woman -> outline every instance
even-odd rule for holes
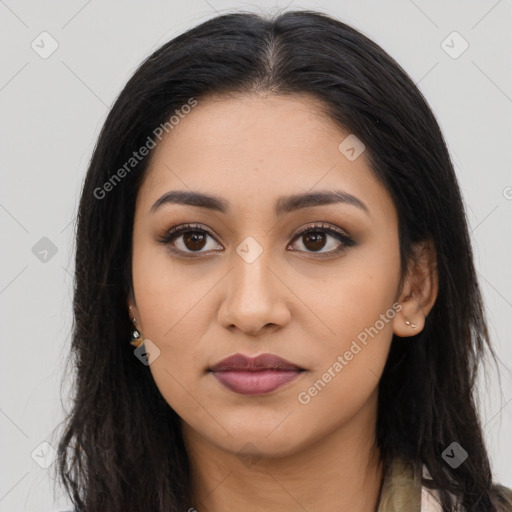
[[[441,130],[420,92],[399,65],[373,42],[349,26],[318,12],[296,11],[268,19],[247,12],[218,16],[166,43],[141,65],[117,99],[103,127],[85,180],[78,217],[72,357],[77,369],[75,401],[59,446],[59,474],[77,509],[85,512],[337,510],[372,512],[444,510],[512,511],[512,491],[494,483],[474,400],[475,369],[490,346],[461,196]]]

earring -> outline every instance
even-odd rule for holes
[[[138,347],[143,343],[143,337],[140,332],[136,329],[132,332],[132,339],[129,343],[133,346]],[[132,322],[135,326],[137,322],[137,318],[133,317]],[[130,311],[132,311],[132,306],[129,306]]]
[[[132,334],[132,339],[130,342],[131,345],[137,347],[139,347],[143,342],[143,338],[139,332],[139,331],[135,329]]]
[[[412,323],[409,320],[405,320],[405,324],[409,326],[414,329],[415,327],[416,329],[416,324]]]

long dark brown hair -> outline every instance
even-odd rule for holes
[[[68,362],[73,372],[74,392],[72,406],[65,419],[58,449],[58,475],[78,512],[181,512],[190,508],[190,470],[177,415],[164,400],[147,367],[135,357],[130,343],[131,325],[126,306],[131,283],[131,252],[135,199],[150,156],[145,157],[119,179],[112,179],[133,155],[173,113],[194,98],[198,101],[212,94],[244,94],[261,91],[284,95],[305,94],[322,101],[326,115],[364,142],[373,172],[391,195],[398,215],[402,272],[407,266],[414,243],[431,239],[436,249],[440,293],[422,332],[406,342],[394,336],[386,367],[379,383],[377,440],[384,462],[399,456],[426,466],[433,478],[431,486],[440,489],[444,511],[452,510],[457,499],[467,511],[504,511],[504,489],[494,484],[475,401],[475,381],[480,361],[490,354],[496,362],[496,356],[490,344],[461,195],[443,135],[425,99],[409,76],[383,49],[355,29],[320,12],[294,11],[268,17],[242,12],[220,15],[191,29],[162,46],[143,62],[117,98],[104,124],[87,172],[77,218],[73,337]],[[455,470],[440,455],[455,440],[470,456]]]

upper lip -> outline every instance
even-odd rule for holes
[[[257,371],[266,369],[283,370],[304,370],[303,368],[276,355],[268,353],[262,354],[255,357],[249,357],[239,353],[237,353],[220,361],[208,369],[212,371],[243,370],[248,371]]]

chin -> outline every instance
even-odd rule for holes
[[[235,453],[239,456],[250,456],[256,458],[278,459],[291,456],[300,451],[306,442],[303,431],[299,434],[288,430],[284,430],[278,433],[277,430],[269,435],[269,430],[262,431],[251,428],[243,429],[240,425],[236,433],[234,431],[232,437],[226,438],[219,442],[225,450]]]

